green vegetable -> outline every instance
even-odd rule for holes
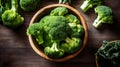
[[[71,38],[67,37],[65,40],[65,41],[66,42],[61,44],[61,49],[62,49],[67,53],[72,53],[78,50],[79,49],[80,49],[81,44],[82,46],[82,40],[79,38]]]
[[[111,42],[103,41],[103,43],[101,47],[100,47],[96,53],[96,57],[97,55],[99,59],[98,60],[97,58],[98,62],[99,60],[101,64],[104,60],[104,62],[108,62],[109,63],[104,63],[101,65],[105,66],[103,65],[114,67],[120,67],[120,40],[116,40],[114,41],[109,41]],[[102,61],[100,61],[100,60],[101,60]]]
[[[63,3],[63,4],[67,3],[71,3],[71,0],[59,0],[59,3]]]
[[[51,47],[45,47],[44,51],[46,55],[47,55],[52,58],[59,58],[63,56],[64,55],[64,51],[61,49],[59,47],[60,44],[59,41],[54,41]]]
[[[0,21],[2,21],[2,15],[6,9],[7,10],[10,9],[11,5],[10,7],[11,3],[10,5],[10,0],[0,0]]]
[[[74,15],[72,14],[69,14],[65,15],[66,19],[71,23],[75,23],[80,24],[80,23],[79,19]]]
[[[20,0],[20,7],[25,11],[30,11],[34,10],[37,6],[39,4],[40,0]]]
[[[52,16],[63,16],[68,13],[68,9],[65,7],[58,7],[54,9],[53,9],[50,14]]]
[[[42,22],[41,20],[40,23],[44,23],[43,26],[44,24],[44,29],[53,40],[63,40],[68,36],[66,35],[70,34],[71,30],[70,26],[66,23],[68,23],[65,17],[61,16],[48,16],[44,17],[42,20],[41,18]],[[62,33],[62,37],[61,35]]]
[[[93,25],[95,28],[99,28],[103,25],[101,24],[112,24],[113,23],[113,19],[112,12],[111,8],[106,6],[98,6],[95,8],[95,12],[99,14],[98,15],[93,24]]]
[[[86,11],[93,7],[96,6],[97,6],[102,4],[102,0],[85,0],[81,6],[80,8],[84,11],[82,12],[88,12]]]
[[[55,58],[60,58],[64,56],[66,54],[64,53],[70,54],[78,50],[82,44],[81,36],[83,35],[84,31],[83,27],[80,24],[80,22],[75,15],[71,14],[68,14],[69,12],[67,8],[65,7],[58,7],[54,9],[49,13],[51,14],[43,17],[42,17],[38,23],[34,23],[28,27],[27,31],[27,35],[31,35],[35,38],[39,45],[41,45],[43,48],[45,53],[48,57]],[[62,10],[60,12],[60,9],[64,9]]]
[[[35,23],[31,25],[30,25],[27,30],[27,35],[31,35],[30,34],[34,36],[35,37],[37,42],[39,43],[37,44],[43,44],[44,43],[43,36],[44,31],[42,26],[43,25],[39,23]]]
[[[2,20],[4,25],[10,27],[11,28],[15,28],[21,25],[22,23],[23,25],[24,18],[22,17],[21,16],[18,12],[17,14],[18,8],[18,0],[10,0],[11,5],[11,9],[5,10],[3,14],[2,15]]]
[[[75,23],[69,23],[70,28],[71,26],[72,31],[71,36],[74,37],[81,37],[84,33],[84,29],[82,25]]]
[[[75,15],[71,14],[68,14],[64,17],[66,17],[66,19],[70,22],[68,23],[72,30],[71,36],[74,37],[81,37],[83,34],[84,33],[84,29],[82,25],[81,25],[79,20]]]

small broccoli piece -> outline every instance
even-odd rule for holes
[[[85,0],[81,6],[80,8],[84,11],[82,12],[85,12],[94,6],[97,6],[102,4],[102,0]]]
[[[59,48],[59,43],[60,45],[59,41],[54,41],[51,47],[45,47],[44,51],[46,55],[52,58],[59,58],[63,56],[64,55],[64,51],[63,50]]]
[[[74,15],[72,14],[68,14],[64,17],[66,17],[66,19],[70,22],[68,23],[72,30],[72,32],[71,36],[74,37],[79,37],[83,35],[84,31],[84,29],[82,25],[81,26],[79,19]]]
[[[120,67],[120,61],[119,63],[120,59],[120,40],[117,40],[113,41],[109,41],[111,42],[105,41],[104,40],[102,45],[98,50],[95,55],[99,58],[96,60],[100,61],[100,60],[105,62],[109,62],[110,63],[105,63],[101,64],[104,66],[102,67],[107,66],[116,67]],[[99,59],[100,58],[102,59]],[[107,65],[108,64],[110,65]]]
[[[10,0],[0,0],[0,21],[2,21],[2,15],[6,9],[7,10],[10,9],[11,5],[10,7],[11,3],[10,5]]]
[[[53,41],[51,37],[45,32],[43,35],[43,38],[44,42],[42,46],[45,48],[46,47],[51,47],[53,43]]]
[[[20,0],[20,7],[25,11],[31,11],[35,9],[40,1],[41,0]]]
[[[80,21],[79,20],[75,15],[71,14],[67,14],[66,16],[65,14],[66,19],[71,23],[78,23],[79,25]]]
[[[68,23],[69,25],[72,29],[72,31],[71,36],[74,37],[81,37],[84,33],[84,29],[82,25],[81,24],[73,23]]]
[[[37,44],[43,44],[44,42],[43,37],[44,31],[42,27],[42,24],[38,23],[35,23],[31,25],[27,28],[27,35],[31,35],[35,37],[37,42],[39,43]]]
[[[98,13],[98,16],[95,20],[93,24],[93,25],[95,28],[99,28],[103,25],[101,24],[112,24],[113,23],[113,19],[112,12],[111,8],[106,6],[98,6],[95,8],[95,12]]]
[[[21,16],[18,12],[17,14],[18,8],[18,0],[10,0],[12,8],[11,6],[11,9],[7,10],[5,10],[5,11],[2,15],[2,20],[4,25],[9,27],[12,28],[16,28],[22,24],[23,24],[24,18],[22,17]]]
[[[72,37],[72,38],[67,37],[65,40],[65,41],[66,42],[61,44],[61,49],[65,51],[65,52],[71,54],[69,53],[73,53],[76,52],[79,48],[80,50],[80,46],[82,45],[82,40],[80,38],[76,38]]]
[[[40,23],[44,23],[43,26],[44,24],[44,29],[53,40],[63,40],[70,34],[71,30],[70,25],[69,27],[68,22],[65,17],[61,16],[48,16],[44,17],[43,19],[41,19]]]
[[[59,3],[63,3],[63,4],[67,3],[71,3],[71,0],[59,0]]]
[[[56,7],[58,8],[54,8],[50,13],[51,16],[62,16],[68,13],[68,9],[65,7]]]

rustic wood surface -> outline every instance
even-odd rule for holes
[[[55,0],[42,0],[38,7],[37,7],[35,11],[29,12],[25,12],[20,9],[19,8],[19,12],[24,18],[25,16],[25,22],[19,29],[15,30],[10,29],[2,25],[2,21],[0,24],[0,67],[96,67],[95,62],[95,53],[99,47],[100,47],[103,40],[108,40],[108,41],[112,40],[116,40],[120,39],[120,4],[120,0],[102,0],[104,1],[104,5],[106,5],[112,8],[113,12],[114,20],[114,24],[106,26],[104,29],[100,29],[98,30],[93,27],[92,24],[94,20],[97,16],[94,12],[94,11],[95,10],[91,9],[86,13],[82,13],[84,17],[85,19],[86,17],[86,22],[88,27],[89,35],[87,46],[85,48],[79,55],[72,59],[68,61],[59,63],[49,61],[44,59],[35,53],[31,47],[29,43],[28,39],[26,35],[26,30],[30,21],[32,17],[35,13],[36,12],[41,8],[47,5],[57,3],[57,1]],[[71,6],[75,8],[79,11],[81,11],[80,6],[83,2],[85,0],[72,0],[72,2]]]

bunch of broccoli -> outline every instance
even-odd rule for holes
[[[80,48],[82,44],[82,38],[84,34],[84,29],[82,25],[80,23],[79,19],[74,15],[69,13],[69,10],[65,7],[57,7],[51,11],[49,15],[45,16],[42,18],[36,23],[34,23],[28,27],[27,31],[27,35],[31,35],[35,38],[39,45],[43,46],[45,54],[50,57],[53,58],[58,58],[62,57],[66,54],[70,54],[76,52],[79,48],[80,50]]]
[[[18,0],[0,0],[0,21],[4,22],[3,23],[3,25],[4,25],[11,28],[15,28],[21,25],[22,23],[23,25],[24,19],[18,12]]]
[[[105,24],[112,24],[113,22],[112,9],[110,7],[103,5],[102,4],[102,0],[85,0],[81,6],[80,8],[84,11],[82,12],[87,12],[89,9],[94,7],[95,14],[96,13],[98,13],[98,17],[94,20],[93,26],[96,28],[99,28]]]

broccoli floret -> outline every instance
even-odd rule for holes
[[[62,49],[67,53],[72,53],[78,50],[79,49],[80,49],[81,44],[82,46],[82,40],[79,38],[72,38],[74,37],[70,38],[68,36],[65,40],[65,41],[66,42],[61,44],[61,49]]]
[[[40,1],[41,0],[20,0],[20,7],[25,11],[31,11],[35,9]]]
[[[69,14],[65,15],[66,19],[71,23],[76,23],[80,24],[80,23],[79,19],[74,15],[72,14]]]
[[[18,0],[10,0],[12,8],[11,6],[11,9],[7,10],[5,10],[5,11],[2,15],[2,20],[4,25],[9,27],[12,28],[16,28],[22,24],[23,24],[24,18],[22,17],[21,16],[18,12],[17,14],[18,8]]]
[[[68,9],[65,7],[58,7],[54,9],[50,12],[51,17],[52,16],[62,16],[68,13]]]
[[[82,12],[86,12],[86,11],[94,6],[97,6],[102,4],[102,0],[85,0],[81,6],[80,8],[84,11]]]
[[[66,17],[66,19],[70,22],[68,23],[72,30],[72,32],[71,36],[74,37],[79,37],[83,35],[84,31],[84,29],[82,25],[81,26],[79,19],[74,15],[72,14],[68,14],[64,17]]]
[[[0,21],[2,21],[2,15],[6,9],[7,10],[10,9],[11,5],[10,7],[11,3],[10,5],[10,0],[0,0]]]
[[[40,23],[44,23],[43,26],[44,24],[44,29],[53,40],[63,40],[70,34],[71,30],[70,26],[69,26],[67,21],[65,17],[61,16],[48,16],[44,17],[43,19],[41,19]]]
[[[81,37],[84,33],[84,29],[82,25],[81,24],[73,23],[68,23],[72,30],[71,36],[74,37]]]
[[[108,62],[110,63],[105,63],[101,64],[104,66],[102,67],[107,66],[116,67],[120,67],[120,61],[119,63],[120,59],[120,40],[117,40],[113,41],[108,41],[110,42],[106,41],[105,42],[104,40],[102,45],[98,50],[95,55],[99,58],[96,60],[101,61]],[[108,65],[105,64],[110,64]]]
[[[93,24],[93,25],[95,28],[99,28],[103,25],[101,24],[112,24],[113,23],[113,19],[112,12],[111,8],[106,6],[98,6],[95,8],[95,12],[99,14],[98,15]]]
[[[27,35],[31,35],[35,37],[37,42],[39,43],[37,44],[41,44],[40,45],[44,43],[43,37],[44,31],[42,26],[43,25],[39,23],[35,23],[31,25],[27,28]]]
[[[59,3],[64,3],[62,4],[67,3],[71,3],[71,0],[59,0]]]
[[[45,47],[44,51],[46,55],[52,58],[59,58],[63,56],[64,55],[64,51],[61,49],[59,47],[60,44],[59,41],[54,41],[51,47]]]
[[[42,46],[45,47],[51,47],[53,43],[53,42],[52,38],[48,35],[49,34],[45,32],[43,35],[43,38],[44,42]]]

